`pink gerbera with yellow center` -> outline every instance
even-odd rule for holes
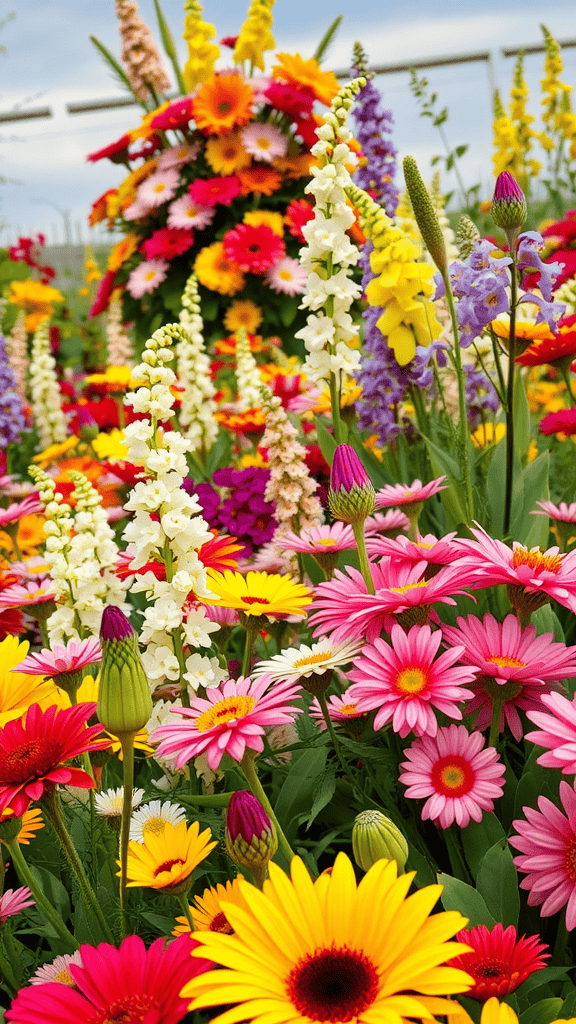
[[[422,536],[418,533],[415,541],[402,534],[394,538],[382,536],[367,537],[366,544],[368,556],[375,557],[387,556],[407,565],[411,565],[423,560],[431,566],[449,564],[459,557],[461,553],[457,545],[453,543],[457,533],[451,533],[442,538],[438,538],[431,534]]]
[[[412,484],[408,485],[398,484],[385,486],[376,493],[375,504],[375,509],[395,507],[399,506],[403,507],[422,502],[431,496],[446,488],[444,475],[424,485],[419,479],[414,480]]]
[[[95,637],[91,637],[84,640],[72,640],[67,644],[54,644],[53,649],[44,649],[38,653],[29,655],[15,667],[14,671],[35,675],[45,675],[53,678],[63,673],[77,672],[87,666],[102,661],[102,652],[99,640]]]
[[[564,774],[576,775],[576,702],[558,693],[543,694],[540,703],[548,710],[548,714],[540,710],[530,710],[526,716],[540,729],[526,734],[526,739],[539,746],[545,748],[547,752],[538,758],[538,763],[545,767],[561,769]]]
[[[39,581],[29,581],[24,584],[13,584],[0,592],[0,610],[11,607],[24,609],[34,605],[48,603],[56,598],[50,578]]]
[[[448,828],[455,822],[463,829],[472,820],[479,822],[484,811],[493,811],[494,801],[503,795],[505,767],[494,747],[485,747],[485,739],[478,731],[470,735],[464,725],[452,725],[438,729],[436,737],[423,736],[403,752],[408,760],[401,762],[400,782],[407,787],[405,797],[413,799],[427,798],[422,811],[422,819],[436,821],[441,828]]]
[[[414,624],[407,634],[398,623],[391,630],[391,646],[380,638],[364,648],[362,656],[354,659],[354,669],[348,674],[353,683],[347,694],[348,699],[357,701],[357,710],[367,712],[378,708],[374,721],[374,729],[378,730],[391,723],[393,730],[404,738],[412,731],[418,736],[436,736],[438,728],[434,708],[453,719],[462,719],[462,713],[457,705],[472,696],[472,692],[464,688],[464,684],[475,679],[475,669],[454,665],[464,648],[454,648],[436,658],[442,637],[440,630],[433,633],[428,625],[420,626]]]
[[[217,769],[225,752],[237,762],[241,762],[247,748],[262,753],[265,727],[290,723],[303,709],[294,705],[293,701],[300,693],[300,687],[292,683],[277,683],[269,690],[271,680],[268,674],[254,681],[247,677],[225,681],[218,688],[207,688],[206,698],[197,697],[192,699],[190,708],[174,708],[172,713],[181,716],[184,720],[160,726],[149,738],[154,743],[160,741],[156,755],[173,757],[176,768],[182,767],[199,754],[206,752],[208,764],[212,771]]]

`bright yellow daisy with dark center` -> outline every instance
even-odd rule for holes
[[[401,1024],[402,1018],[421,1020],[449,1012],[451,1005],[443,996],[467,991],[473,980],[463,971],[442,965],[459,949],[451,940],[466,919],[457,912],[445,912],[429,916],[443,889],[437,885],[425,887],[407,897],[414,873],[398,876],[395,862],[379,859],[357,885],[350,858],[340,852],[330,875],[323,874],[313,883],[303,861],[296,856],[291,863],[291,879],[273,862],[262,892],[240,878],[239,885],[247,905],[247,911],[222,901],[222,908],[234,930],[233,935],[204,931],[194,933],[200,945],[193,953],[206,957],[223,968],[191,980],[182,991],[183,998],[191,997],[190,1010],[237,1004],[211,1019],[213,1024],[237,1024],[246,1020],[262,1024],[296,1024],[353,1022],[360,1024]]]
[[[219,883],[215,888],[206,888],[201,896],[195,896],[194,901],[189,907],[196,931],[211,931],[226,934],[233,934],[233,929],[221,907],[222,901],[247,909],[246,901],[240,892],[238,878],[231,881],[227,881],[225,886]],[[182,916],[176,918],[176,925],[172,933],[176,936],[181,934],[190,933],[190,926],[186,918]]]
[[[222,574],[208,570],[208,588],[217,597],[203,600],[206,604],[235,609],[249,616],[265,616],[272,619],[278,616],[305,614],[304,609],[312,600],[312,593],[306,586],[297,583],[290,577],[258,571],[249,571],[244,577],[241,573],[227,570]]]
[[[143,887],[166,891],[174,894],[185,891],[194,870],[216,845],[216,841],[210,842],[211,834],[209,829],[200,833],[198,821],[188,827],[185,820],[175,826],[168,822],[160,833],[150,831],[144,834],[144,843],[131,841],[129,845],[127,873],[129,887]]]

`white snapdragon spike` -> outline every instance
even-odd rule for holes
[[[174,430],[165,432],[157,422],[172,418],[174,399],[170,389],[176,382],[176,375],[169,365],[173,358],[173,341],[186,341],[187,331],[181,324],[173,324],[160,329],[147,341],[141,362],[132,372],[133,379],[142,385],[125,399],[135,410],[150,414],[151,421],[136,421],[125,428],[125,439],[129,460],[144,470],[146,477],[135,485],[124,507],[135,514],[123,533],[132,567],[137,570],[150,561],[163,563],[165,579],[159,580],[151,570],[137,576],[131,588],[135,592],[144,592],[148,599],[140,639],[145,648],[142,658],[152,690],[166,682],[180,683],[184,700],[188,698],[188,686],[195,688],[195,672],[188,668],[188,661],[194,661],[195,651],[186,652],[185,648],[210,647],[211,634],[220,628],[208,618],[204,608],[191,607],[188,599],[191,592],[200,598],[210,596],[205,568],[198,556],[198,549],[212,537],[196,497],[188,495],[182,486],[188,471],[186,453],[194,448],[193,441]]]
[[[12,329],[6,340],[9,361],[14,374],[16,385],[16,391],[21,398],[25,399],[28,371],[27,333],[25,323],[25,315],[24,310],[20,311]]]
[[[193,442],[193,450],[201,449],[206,454],[214,443],[218,434],[218,426],[215,416],[217,406],[214,400],[216,391],[210,377],[210,361],[205,350],[203,336],[203,321],[200,310],[200,300],[196,275],[193,273],[188,279],[182,298],[182,309],[178,319],[187,332],[176,344],[177,374],[180,386],[184,388],[179,418],[184,435]]]
[[[268,386],[260,386],[260,401],[266,415],[266,426],[261,445],[268,450],[268,460],[270,464],[270,478],[266,486],[264,501],[275,502],[275,518],[279,524],[273,540],[288,530],[299,532],[301,528],[321,525],[323,516],[320,502],[315,495],[318,485],[311,477],[305,462],[306,449],[298,440],[298,432],[287,416],[280,399],[272,394]]]
[[[358,338],[357,330],[349,311],[354,300],[360,298],[363,289],[350,278],[350,270],[358,261],[360,253],[346,233],[355,221],[354,213],[346,201],[346,189],[352,182],[346,166],[355,160],[348,143],[353,136],[345,124],[355,96],[365,83],[365,79],[359,77],[339,92],[325,117],[326,123],[317,130],[318,140],[310,152],[318,158],[319,166],[312,168],[312,179],[304,191],[315,196],[314,217],[302,228],[307,245],[300,253],[300,262],[308,272],[308,281],[301,307],[311,310],[306,326],[295,335],[303,339],[307,352],[304,371],[313,381],[330,381],[333,374],[339,389],[344,376],[354,374],[360,363],[360,351],[349,345]]]
[[[259,369],[250,348],[247,332],[244,328],[240,328],[236,335],[236,375],[238,394],[238,406],[241,412],[260,407],[260,388],[262,383]]]
[[[47,321],[42,321],[34,334],[32,342],[30,364],[30,391],[32,408],[41,446],[45,448],[52,444],[64,441],[66,437],[66,424],[60,401],[60,392],[55,369],[56,363],[50,351],[49,326]]]
[[[122,313],[122,302],[117,298],[112,298],[108,310],[105,329],[108,355],[107,362],[109,366],[126,366],[131,367],[133,363],[133,343],[123,326]]]

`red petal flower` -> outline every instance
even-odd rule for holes
[[[447,966],[462,969],[474,977],[475,985],[465,995],[483,1002],[494,996],[499,998],[515,991],[532,973],[545,967],[550,954],[546,952],[548,946],[540,942],[538,935],[518,939],[516,928],[511,925],[506,929],[498,922],[491,931],[483,925],[460,931],[456,937],[459,942],[473,947],[474,952],[464,953],[449,960]]]
[[[267,225],[254,226],[240,223],[236,228],[229,231],[224,235],[223,242],[226,259],[239,267],[242,271],[260,275],[264,274],[268,269],[279,261],[285,254],[284,244],[281,238]]]

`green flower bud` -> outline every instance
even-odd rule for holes
[[[373,485],[354,449],[348,443],[336,446],[331,472],[328,501],[331,512],[335,518],[354,526],[362,523],[374,511],[375,491]]]
[[[0,841],[8,844],[17,838],[22,826],[22,819],[20,816],[12,815],[0,821]]]
[[[240,790],[231,795],[226,814],[225,841],[227,853],[235,863],[252,871],[262,871],[278,849],[278,840],[275,827],[268,814],[255,796],[247,790]]]
[[[444,275],[447,271],[448,265],[444,237],[429,194],[413,157],[407,156],[403,160],[404,175],[415,218],[425,244],[439,271]]]
[[[504,171],[497,177],[491,208],[491,214],[495,224],[507,232],[511,230],[518,229],[525,223],[527,215],[527,206],[525,196],[517,182],[511,173]]]
[[[352,844],[354,858],[359,867],[366,871],[379,859],[385,859],[397,861],[398,874],[403,874],[409,851],[407,842],[404,836],[394,823],[382,813],[376,810],[369,810],[360,813],[355,819],[352,832]]]
[[[115,606],[107,606],[103,612],[100,634],[103,654],[97,711],[98,718],[106,730],[121,738],[124,734],[136,733],[145,726],[152,713],[152,702],[148,682],[138,648],[136,634],[123,612]]]

